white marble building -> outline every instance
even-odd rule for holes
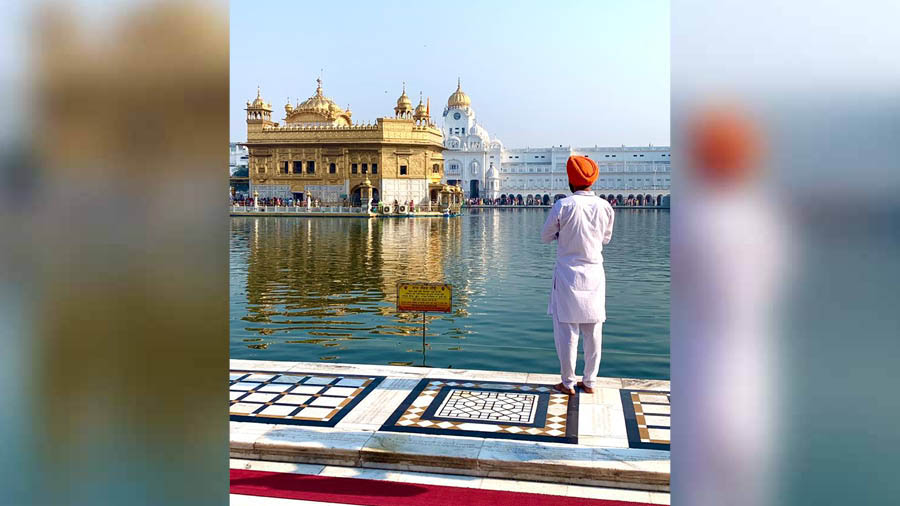
[[[552,202],[559,196],[569,195],[565,163],[571,155],[587,156],[598,162],[600,174],[594,186],[596,192],[606,198],[615,198],[619,204],[630,198],[654,205],[668,205],[671,182],[670,147],[645,146],[589,147],[557,146],[545,148],[505,148],[499,139],[490,137],[487,131],[478,123],[468,95],[462,91],[459,81],[457,89],[449,98],[443,113],[444,152],[445,168],[444,183],[460,185],[467,198],[478,197],[487,199],[510,198],[526,201]]]
[[[477,123],[474,109],[472,109],[469,97],[462,91],[459,81],[457,89],[451,96],[443,113],[444,157],[445,161],[444,182],[459,185],[467,196],[488,196],[496,193],[499,197],[500,187],[499,167],[504,145],[497,139],[492,139],[486,130]]]

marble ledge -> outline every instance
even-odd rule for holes
[[[378,365],[329,362],[294,362],[290,370],[296,372],[322,373],[324,375],[337,375],[386,376],[406,378],[423,378],[432,369],[401,366]]]
[[[603,486],[607,485],[663,491],[667,491],[669,483],[669,460],[668,452],[645,450],[579,447],[562,448],[552,447],[544,443],[508,444],[489,440],[484,443],[478,459],[479,469],[488,476],[505,477],[500,475],[519,476],[541,481],[563,480],[567,483],[584,484]]]
[[[382,432],[374,434],[360,451],[360,459],[364,466],[368,463],[376,464],[403,464],[407,470],[414,470],[414,466],[421,466],[435,470],[435,468],[446,469],[477,469],[477,459],[485,440],[480,438],[448,436],[435,436],[420,434]]]
[[[529,373],[517,372],[486,371],[482,370],[453,369],[431,369],[425,377],[432,378],[480,381],[504,382],[517,383],[526,383]]]
[[[262,371],[268,371],[285,372],[296,366],[300,362],[281,361],[249,360],[245,359],[229,359],[229,368],[233,370]]]
[[[575,446],[559,443],[543,443],[404,433],[338,432],[325,428],[298,428],[294,426],[272,426],[265,432],[247,430],[246,426],[255,424],[232,422],[243,440],[231,443],[231,458],[249,459],[331,466],[331,465],[393,470],[567,483],[571,485],[606,486],[668,492],[669,474],[668,452],[622,448]],[[627,446],[627,439],[616,442]]]
[[[229,450],[229,455],[230,459],[255,460],[262,460],[263,457],[258,453],[253,451],[241,450],[233,448]]]
[[[509,440],[499,440],[493,439],[484,441],[478,457],[480,463],[484,463],[488,468],[494,463],[513,463],[527,466],[538,463],[546,463],[589,468],[592,467],[593,448],[556,443],[545,443]]]
[[[238,469],[297,474],[316,475],[323,472],[326,466],[321,464],[309,464],[285,462],[273,462],[232,458],[229,463],[230,469]]]
[[[302,449],[327,449],[331,451],[339,450],[353,450],[357,451],[372,437],[372,433],[363,431],[336,431],[332,428],[275,424],[267,426],[271,428],[262,434],[254,443],[254,449],[274,447],[280,447]]]
[[[632,390],[647,390],[670,391],[671,387],[670,381],[664,380],[638,379],[630,378],[622,378],[622,388]]]
[[[508,470],[480,470],[478,475],[487,478],[498,478],[512,480],[526,480],[540,482],[565,483],[569,485],[592,487],[601,487],[628,490],[634,490],[665,493],[669,491],[668,481],[664,484],[652,483],[647,484],[643,483],[606,479],[591,475],[571,475],[564,472],[558,473],[548,472],[542,468],[534,470]]]
[[[253,370],[319,373],[325,375],[360,375],[383,376],[399,378],[439,378],[526,383],[549,384],[557,384],[560,379],[558,374],[529,373],[525,372],[430,368],[329,362],[268,361],[261,360],[230,359],[230,368],[241,370]],[[659,380],[628,378],[599,377],[595,388],[670,391],[670,382],[666,380]]]
[[[229,422],[229,438],[230,448],[233,450],[248,451],[252,451],[254,443],[265,433],[271,429],[271,425],[257,423],[235,422]]]
[[[308,427],[298,428],[297,426],[273,425],[271,429],[260,436],[253,444],[253,451],[266,460],[331,465],[358,465],[360,450],[372,436],[373,432],[357,431],[335,431],[329,428]]]

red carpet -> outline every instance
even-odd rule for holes
[[[575,506],[650,506],[641,503],[544,495],[528,493],[473,489],[458,487],[416,484],[376,480],[308,475],[235,469],[230,469],[230,493],[235,494],[372,506],[476,506],[480,505],[503,506],[539,506],[558,505]]]

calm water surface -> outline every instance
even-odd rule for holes
[[[539,234],[548,209],[488,210],[469,210],[459,217],[400,219],[240,217],[231,218],[230,256],[231,358],[408,365],[556,373],[559,369],[553,342],[551,319],[546,313],[556,246],[539,243]],[[600,375],[667,379],[669,375],[669,211],[618,210],[612,240],[604,250],[607,279],[607,321],[604,325]],[[395,312],[396,283],[402,280],[452,283],[454,287],[454,314],[428,314],[427,345],[424,358],[422,347],[422,315]]]

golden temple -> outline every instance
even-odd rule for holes
[[[379,117],[372,123],[354,124],[349,106],[345,110],[324,94],[321,79],[317,79],[316,93],[301,103],[284,105],[285,116],[281,124],[272,120],[272,106],[262,98],[259,89],[255,100],[247,102],[247,147],[249,151],[250,191],[261,198],[275,197],[317,201],[323,205],[366,205],[369,187],[374,202],[405,205],[412,202],[417,209],[439,202],[442,193],[457,193],[460,189],[440,184],[444,169],[442,131],[431,121],[430,100],[423,103],[422,96],[414,109],[403,85],[402,95],[397,99],[393,117]]]

